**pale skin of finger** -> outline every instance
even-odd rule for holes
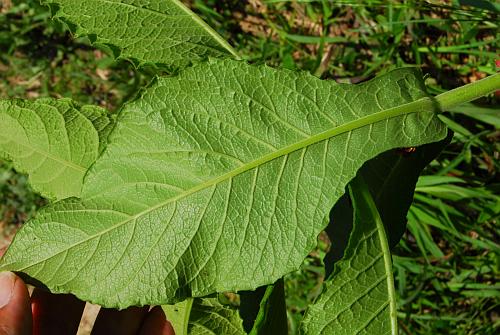
[[[0,335],[32,335],[32,323],[30,301],[29,293],[27,287],[19,277],[12,273],[8,272],[0,273],[0,288],[1,292],[0,305]]]

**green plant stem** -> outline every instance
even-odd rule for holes
[[[439,103],[440,107],[443,111],[460,104],[472,101],[500,89],[500,72],[480,80],[446,92],[435,97],[435,100]]]

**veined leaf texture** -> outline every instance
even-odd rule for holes
[[[55,100],[51,99],[39,99],[35,101],[11,100],[0,100],[0,155],[13,161],[17,170],[28,173],[30,177],[30,182],[34,189],[46,197],[53,199],[62,199],[80,195],[83,179],[89,167],[97,158],[99,153],[104,149],[106,138],[112,127],[112,123],[105,110],[94,106],[79,106],[68,99]]]
[[[304,258],[315,245],[317,236],[326,225],[329,211],[364,162],[391,148],[414,146],[444,139],[447,128],[437,119],[434,101],[427,96],[420,73],[414,69],[399,69],[361,85],[347,85],[321,80],[308,74],[251,65],[235,60],[212,60],[183,70],[177,76],[160,78],[137,99],[124,107],[109,138],[109,145],[87,174],[80,199],[70,199],[59,202],[43,210],[20,231],[1,263],[0,270],[19,271],[41,282],[55,292],[70,292],[85,300],[109,307],[174,303],[191,296],[198,297],[221,291],[248,290],[274,282],[285,274],[298,268]]]
[[[396,299],[393,280],[391,256],[384,226],[368,187],[360,176],[349,184],[349,191],[353,206],[353,229],[343,258],[335,266],[335,270],[325,282],[323,291],[316,302],[308,307],[301,326],[304,334],[337,334],[341,335],[362,334],[387,334],[394,335],[398,334]]]
[[[224,39],[179,0],[42,0],[42,3],[52,6],[55,16],[65,22],[74,29],[77,35],[87,35],[98,44],[110,47],[117,56],[134,61],[138,64],[164,64],[173,70],[184,67],[195,61],[203,60],[208,57],[236,57],[234,50]]]
[[[217,298],[195,298],[193,299],[188,299],[175,305],[167,306],[163,306],[164,311],[168,316],[169,322],[173,325],[176,335],[204,335],[213,334],[236,335],[242,335],[246,334],[243,328],[242,322],[237,309],[225,306],[218,302]]]

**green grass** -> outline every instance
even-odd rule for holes
[[[419,66],[426,74],[430,91],[436,94],[496,72],[495,61],[500,44],[498,3],[485,7],[458,7],[458,1],[433,1],[436,5],[421,1],[340,1],[335,4],[331,1],[288,1],[192,0],[191,7],[234,45],[243,57],[252,62],[312,72],[325,79],[356,83],[401,66]],[[407,234],[393,252],[396,286],[399,296],[399,323],[403,334],[496,334],[500,327],[498,286],[500,258],[498,219],[500,211],[500,109],[498,96],[481,99],[481,106],[469,104],[455,109],[442,119],[456,132],[451,145],[429,166],[420,182],[409,217]],[[151,71],[136,69],[125,61],[116,62],[104,52],[94,49],[85,38],[73,39],[64,26],[49,19],[49,12],[34,0],[14,2],[11,8],[0,8],[0,97],[70,97],[82,103],[97,104],[114,111],[136,94],[137,90],[152,78]],[[294,334],[307,305],[319,295],[324,274],[322,258],[331,246],[327,238],[321,235],[317,249],[310,254],[300,271],[288,275],[285,282],[289,321]],[[0,222],[6,233],[14,231],[45,202],[30,190],[25,177],[14,172],[7,162],[0,163]]]
[[[40,5],[38,0],[19,1],[15,0],[10,8],[2,10],[0,17],[0,98],[13,97],[31,98],[44,97],[69,97],[83,104],[96,104],[114,112],[122,103],[135,95],[138,88],[146,84],[153,76],[146,71],[137,71],[129,62],[123,61],[116,62],[113,57],[100,50],[93,48],[86,37],[74,39],[63,24],[51,19],[48,9]]]
[[[32,192],[27,182],[26,176],[14,172],[10,163],[0,161],[0,248],[4,247],[3,239],[9,240],[22,223],[31,218],[39,207],[45,204],[45,200],[36,194]]]

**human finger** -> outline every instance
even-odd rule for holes
[[[108,309],[104,308],[100,311],[96,320],[92,331],[92,335],[135,335],[139,332],[140,327],[148,312],[149,307],[131,307],[121,311],[113,309]]]
[[[158,305],[149,312],[141,328],[140,335],[175,335],[174,329],[171,324],[167,320],[165,314],[162,309]]]
[[[29,293],[27,287],[19,277],[10,272],[2,272],[0,275],[0,335],[30,335],[32,331],[32,322]]]
[[[33,327],[33,335],[40,335],[67,334],[76,334],[82,315],[85,306],[85,302],[79,300],[72,295],[66,294],[55,294],[39,289],[35,289],[32,295]]]

